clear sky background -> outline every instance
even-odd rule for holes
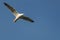
[[[0,40],[60,40],[60,1],[58,0],[0,0]],[[4,2],[8,3],[10,5],[15,8],[18,12],[24,12],[25,15],[33,19],[35,22],[33,23],[28,22],[24,20],[18,20],[15,24],[13,21],[14,17],[15,19],[14,14],[13,16],[11,11],[8,10],[10,9],[6,9],[8,8],[3,4]]]

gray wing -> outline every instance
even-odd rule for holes
[[[25,20],[31,22],[35,22],[33,20],[28,17],[24,16],[21,16],[21,18]]]
[[[17,11],[11,6],[8,4],[4,2],[4,5],[9,9],[11,9],[9,10],[14,13],[12,14],[16,16],[17,15]]]

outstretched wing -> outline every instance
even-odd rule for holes
[[[4,5],[8,8],[9,8],[12,13],[13,11],[13,15],[17,16],[15,15],[17,15],[17,11],[11,6],[8,4],[4,2]]]
[[[22,19],[32,22],[35,22],[33,20],[28,17],[24,16],[21,16]]]

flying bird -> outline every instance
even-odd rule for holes
[[[14,8],[5,2],[4,1],[4,5],[12,12],[15,17],[15,19],[13,21],[15,22],[20,19],[22,19],[26,20],[30,22],[34,22],[32,19],[26,16],[23,15],[25,14],[17,12],[15,9],[16,8]]]

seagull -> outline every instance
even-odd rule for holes
[[[15,17],[15,19],[13,21],[15,22],[20,19],[22,19],[30,22],[34,22],[32,19],[26,16],[23,15],[25,14],[17,12],[15,9],[16,8],[14,8],[5,2],[4,1],[4,5],[12,12]]]

